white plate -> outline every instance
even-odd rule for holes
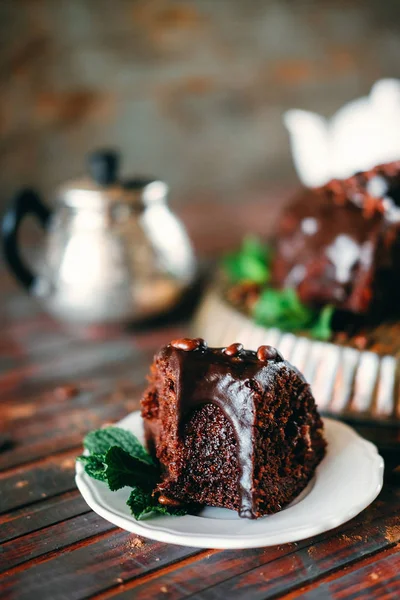
[[[129,494],[127,487],[115,492],[110,492],[105,484],[89,477],[85,472],[81,463],[76,465],[76,483],[87,504],[98,514],[112,523],[130,532],[163,542],[194,547],[223,549],[263,547],[297,541],[332,529],[356,516],[374,500],[382,488],[384,463],[375,446],[362,438],[350,427],[340,422],[324,418],[325,434],[328,444],[327,454],[319,466],[315,476],[305,491],[289,506],[278,513],[255,520],[240,519],[235,512],[225,509],[207,507],[198,514],[179,517],[154,516],[141,521],[135,520],[126,504]],[[140,412],[133,412],[116,425],[131,431],[143,442],[143,428]]]

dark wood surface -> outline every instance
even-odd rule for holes
[[[386,483],[378,499],[363,513],[339,528],[311,539],[270,548],[238,551],[201,550],[157,543],[122,531],[93,513],[82,499],[74,484],[74,459],[80,453],[82,436],[89,430],[117,420],[138,407],[149,363],[154,352],[161,344],[185,332],[189,312],[183,312],[152,327],[129,332],[107,331],[70,332],[44,314],[38,305],[21,291],[2,267],[0,274],[0,545],[0,599],[5,600],[79,600],[85,598],[151,599],[155,598],[248,599],[293,598],[314,599],[400,599],[400,457],[395,453],[387,456]],[[184,217],[201,254],[210,257],[235,243],[246,228],[266,227],[258,201],[250,207],[230,209],[195,206],[186,209]]]

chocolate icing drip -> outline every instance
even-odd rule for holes
[[[253,498],[253,436],[252,432],[255,422],[256,413],[254,401],[254,393],[262,393],[273,381],[278,370],[287,369],[287,364],[278,353],[270,360],[263,362],[258,359],[255,352],[243,350],[233,356],[225,353],[223,349],[207,349],[203,345],[192,351],[186,351],[170,345],[165,348],[166,357],[170,359],[173,369],[176,373],[177,417],[177,431],[180,436],[184,424],[192,411],[202,404],[211,403],[217,405],[232,425],[237,443],[239,470],[240,517],[255,518],[255,510]]]
[[[400,264],[400,161],[377,167],[342,181],[334,180],[322,187],[302,192],[285,211],[275,241],[276,250],[272,268],[274,285],[278,287],[295,287],[303,303],[319,306],[329,303],[340,309],[362,315],[385,317],[389,311],[398,313],[397,309],[400,298],[398,279]]]

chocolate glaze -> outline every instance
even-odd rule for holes
[[[334,180],[322,188],[306,190],[297,197],[284,214],[276,238],[276,253],[273,265],[273,281],[278,287],[287,286],[296,288],[303,302],[316,305],[330,303],[342,309],[361,314],[377,311],[386,311],[390,306],[395,307],[400,297],[399,273],[400,269],[400,161],[358,174],[344,181]]]
[[[238,454],[238,462],[240,466],[239,478],[240,508],[239,513],[241,517],[254,518],[253,486],[253,439],[252,430],[255,418],[254,392],[262,393],[273,381],[279,371],[290,369],[298,373],[293,367],[283,360],[279,353],[271,353],[271,360],[259,361],[256,352],[241,349],[239,354],[231,355],[225,353],[223,349],[212,349],[200,346],[191,352],[169,345],[162,351],[169,361],[176,376],[177,414],[177,428],[180,433],[187,417],[197,406],[208,403],[218,406],[232,425],[237,442]]]

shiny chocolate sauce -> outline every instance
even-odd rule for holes
[[[400,268],[400,161],[376,167],[367,172],[359,173],[346,180],[334,180],[320,188],[304,190],[284,212],[276,238],[276,251],[272,267],[274,284],[278,287],[296,287],[302,302],[313,305],[332,304],[338,308],[360,314],[367,314],[378,310],[385,311],[397,303],[400,296],[400,286],[397,282]]]
[[[261,346],[257,353],[243,349],[242,344],[233,344],[226,348],[211,349],[207,347],[203,340],[176,340],[164,349],[165,355],[176,375],[177,427],[180,433],[189,414],[198,406],[208,403],[218,406],[231,424],[237,441],[239,471],[240,517],[255,518],[253,496],[253,430],[256,413],[254,401],[254,393],[261,393],[272,384],[278,372],[292,367],[285,362],[279,352],[270,346]]]

